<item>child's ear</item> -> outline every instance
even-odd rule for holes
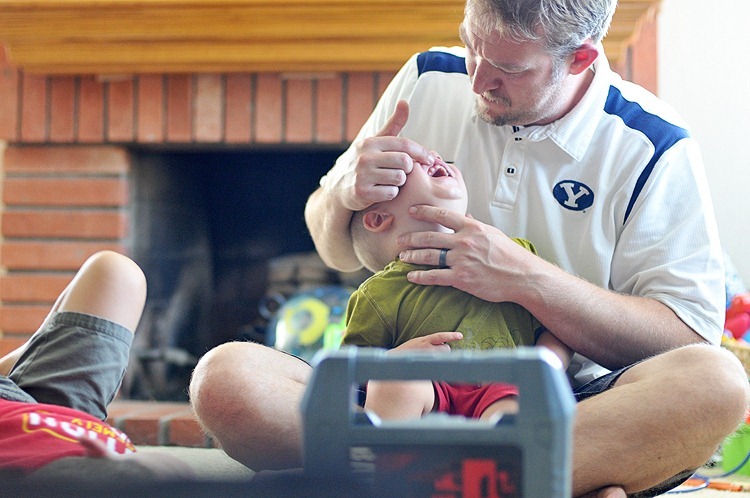
[[[372,232],[380,232],[389,228],[393,222],[394,218],[390,213],[383,211],[373,210],[366,213],[363,218],[363,223],[366,229]]]

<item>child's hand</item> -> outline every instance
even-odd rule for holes
[[[424,336],[411,339],[391,350],[392,351],[422,350],[437,351],[450,351],[449,343],[463,339],[462,333],[458,332],[440,332]]]

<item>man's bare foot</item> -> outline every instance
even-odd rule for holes
[[[609,487],[604,488],[585,494],[577,498],[626,498],[627,496],[623,489],[614,485]]]

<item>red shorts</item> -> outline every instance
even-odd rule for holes
[[[477,384],[451,383],[441,381],[433,381],[435,396],[435,411],[448,413],[454,415],[460,415],[470,418],[479,418],[486,409],[494,403],[509,396],[518,396],[518,386],[502,383]]]

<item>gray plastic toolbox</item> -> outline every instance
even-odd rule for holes
[[[314,360],[314,371],[302,402],[304,449],[304,474],[331,482],[364,484],[374,496],[405,496],[565,498],[571,495],[572,426],[576,403],[556,356],[543,348],[521,348],[512,350],[462,351],[439,354],[421,352],[394,354],[375,348],[345,348],[338,351],[322,351]],[[357,408],[357,390],[369,380],[409,380],[424,379],[471,383],[499,381],[518,385],[520,411],[515,415],[506,415],[494,423],[441,414],[432,414],[414,421],[381,421]]]

